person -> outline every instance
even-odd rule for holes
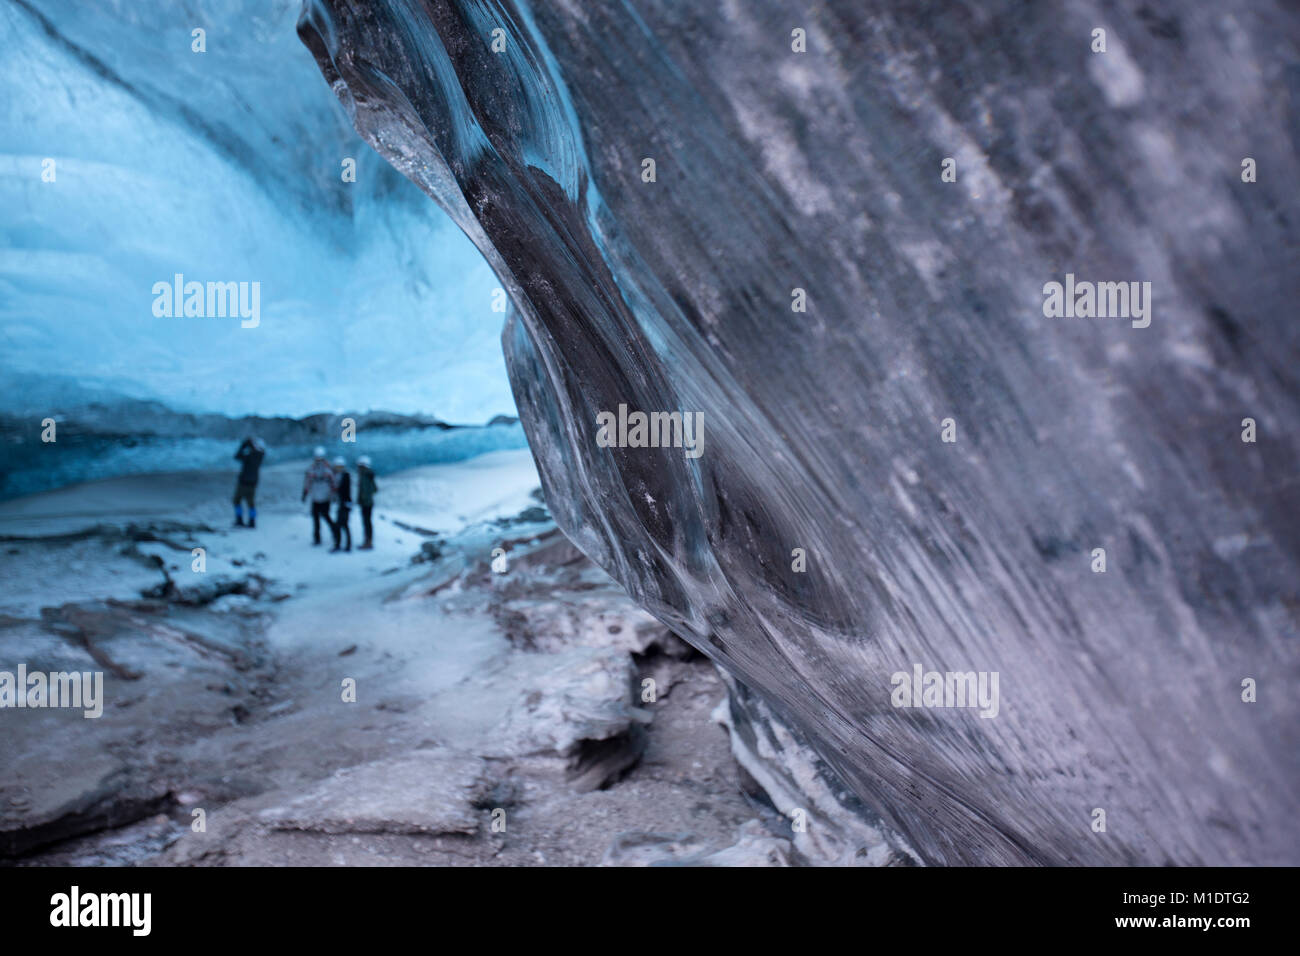
[[[360,507],[364,536],[364,540],[359,550],[373,550],[373,541],[372,512],[375,494],[378,490],[371,464],[371,458],[363,455],[358,460],[358,503]]]
[[[333,461],[335,480],[335,498],[337,502],[336,517],[332,526],[334,545],[332,552],[343,550],[349,552],[353,549],[349,523],[351,499],[351,481],[344,457],[338,456]],[[340,548],[342,537],[346,532],[347,548]]]
[[[259,477],[259,470],[265,454],[265,447],[260,438],[250,436],[245,439],[233,457],[241,462],[241,469],[234,494],[235,526],[244,528],[243,505],[246,501],[248,509],[248,518],[247,527],[256,528],[255,492]]]
[[[313,460],[305,474],[301,500],[306,501],[310,495],[313,526],[313,546],[321,545],[320,522],[323,518],[332,531],[333,527],[329,514],[330,499],[334,492],[336,477],[325,457],[325,449],[319,445],[313,451]]]

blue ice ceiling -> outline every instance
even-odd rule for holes
[[[296,34],[298,0],[96,0],[11,0],[0,7],[0,362],[4,380],[24,382],[25,396],[6,386],[0,410],[31,396],[33,376],[48,381],[54,396],[69,382],[163,401],[174,407],[241,415],[377,409],[433,414],[452,422],[479,422],[514,409],[500,349],[501,313],[491,311],[496,280],[473,245],[436,206],[360,141]],[[154,284],[173,281],[178,272],[188,281],[260,283],[260,322],[250,329],[237,317],[157,317]],[[346,159],[356,162],[356,182],[343,181]],[[195,30],[202,30],[206,52],[195,52]]]

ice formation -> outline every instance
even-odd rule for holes
[[[1068,2],[909,6],[842,0],[797,8],[770,0],[739,3],[308,0],[298,30],[363,137],[444,207],[483,252],[517,309],[503,339],[517,404],[559,525],[647,608],[721,663],[808,737],[859,796],[932,863],[1293,863],[1300,857],[1297,587],[1300,571],[1297,207],[1297,24],[1294,11],[1237,1],[1200,7],[1110,6],[1103,15]],[[645,411],[702,413],[709,439],[698,460],[673,447],[600,447],[596,418],[623,405]],[[1070,273],[1092,281],[1151,282],[1150,322],[1046,315],[1043,288]],[[1000,674],[997,714],[929,705],[927,674]],[[922,706],[898,706],[896,676],[920,670]],[[1092,52],[1099,24],[1107,31],[1106,52]]]
[[[184,4],[130,0],[17,0],[0,6],[0,139],[0,388],[0,413],[30,398],[48,412],[62,411],[71,383],[202,412],[301,416],[323,411],[385,409],[477,424],[514,411],[498,340],[505,310],[493,311],[496,280],[469,240],[358,138],[294,33],[298,0],[198,0]],[[239,318],[156,315],[154,287],[181,274],[190,282],[260,283],[260,323],[246,328]]]

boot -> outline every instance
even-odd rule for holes
[[[248,522],[247,527],[252,528],[256,528],[256,518],[251,516]]]
[[[245,525],[243,520],[242,515],[237,515],[234,522],[234,527],[244,527]]]

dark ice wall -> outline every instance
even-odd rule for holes
[[[365,137],[450,212],[488,256],[516,306],[504,337],[516,397],[555,515],[566,532],[652,611],[766,697],[930,863],[1300,863],[1297,611],[1300,606],[1299,388],[1300,13],[1285,3],[865,2],[490,0],[309,0],[299,30]],[[601,446],[596,418],[618,408],[703,414],[703,450]],[[900,682],[920,670],[997,675],[997,707],[898,706]],[[1138,282],[1123,316],[1047,314],[1045,283]]]

